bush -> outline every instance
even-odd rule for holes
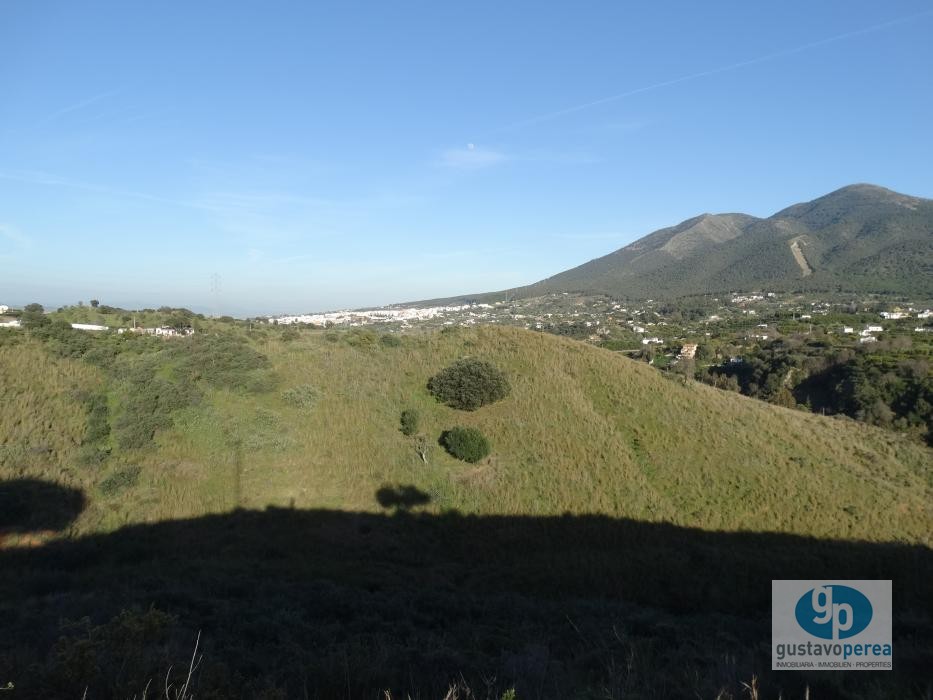
[[[402,343],[401,339],[398,336],[390,334],[383,334],[380,338],[380,343],[385,347],[399,347]]]
[[[237,336],[225,334],[212,336],[204,335],[197,335],[172,343],[168,349],[177,361],[177,375],[185,381],[195,381],[201,379],[218,388],[251,391],[256,394],[269,389],[272,382],[258,375],[260,370],[268,370],[270,363],[267,357],[254,349],[243,339]]]
[[[141,471],[141,469],[138,465],[129,466],[117,471],[100,483],[100,492],[106,496],[113,495],[128,488],[135,486],[138,482]]]
[[[487,456],[490,452],[490,445],[486,437],[478,429],[457,426],[443,433],[441,437],[441,443],[452,456],[470,463],[475,463]]]
[[[478,359],[468,358],[459,360],[430,379],[427,386],[430,392],[439,400],[454,408],[471,411],[504,398],[510,393],[511,388],[503,373],[490,363]]]
[[[296,408],[309,409],[313,408],[318,398],[316,390],[311,385],[299,385],[283,391],[282,398],[286,403]]]
[[[400,419],[400,428],[402,433],[407,436],[411,436],[417,433],[420,425],[420,415],[418,411],[414,409],[406,409],[401,412]]]

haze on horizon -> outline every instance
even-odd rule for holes
[[[334,5],[110,2],[7,3],[0,8],[0,303],[56,305],[94,298],[120,306],[184,305],[197,310],[248,315],[370,306],[524,285],[619,248],[638,237],[705,211],[737,211],[763,216],[854,182],[870,182],[915,196],[933,197],[932,140],[933,10],[920,1],[697,5],[689,2],[633,8],[606,2],[586,8],[531,3]]]

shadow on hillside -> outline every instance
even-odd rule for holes
[[[46,530],[61,531],[72,523],[85,509],[85,497],[81,491],[61,485],[34,479],[18,479],[0,483],[0,532],[30,532]]]
[[[380,506],[387,509],[392,509],[409,510],[415,507],[426,505],[430,502],[430,495],[423,491],[412,485],[399,485],[397,486],[384,486],[377,490],[375,495],[376,499]]]
[[[814,699],[862,697],[920,697],[930,683],[925,661],[933,651],[929,592],[933,555],[926,547],[822,540],[767,533],[722,533],[598,516],[529,517],[412,514],[400,508],[394,515],[272,508],[123,528],[115,533],[53,543],[40,549],[0,551],[0,683],[15,682],[17,698],[78,696],[86,685],[89,699],[138,695],[149,678],[160,682],[170,665],[186,668],[196,633],[201,630],[203,661],[197,677],[196,697],[380,697],[379,689],[392,688],[396,697],[441,698],[451,681],[463,677],[480,696],[516,685],[519,698],[618,697],[713,698],[724,689],[742,698],[741,683],[758,674],[766,697],[800,698],[808,682]],[[770,580],[796,578],[894,579],[896,671],[884,673],[770,673]]]

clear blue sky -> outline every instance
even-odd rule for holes
[[[933,198],[933,9],[927,1],[851,2],[437,2],[108,2],[0,1],[0,304],[37,300],[52,306],[95,298],[114,305],[183,305],[210,312],[252,314],[354,307],[504,288],[531,282],[615,249],[657,228],[706,211],[740,211],[762,215],[860,180]]]

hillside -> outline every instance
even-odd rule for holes
[[[124,696],[141,690],[130,682],[182,662],[196,630],[203,630],[219,696],[230,696],[217,663],[241,670],[236,695],[253,696],[268,685],[297,695],[295,664],[302,663],[320,697],[332,697],[352,674],[356,696],[375,696],[374,687],[437,694],[460,671],[474,684],[490,673],[506,684],[553,683],[540,697],[570,697],[633,652],[640,665],[617,683],[634,697],[715,697],[716,688],[763,673],[765,662],[754,648],[767,620],[765,581],[783,576],[894,577],[912,622],[929,618],[920,594],[931,567],[931,450],[873,427],[777,407],[695,383],[684,385],[616,354],[567,339],[510,328],[481,327],[428,334],[380,336],[368,331],[299,333],[293,341],[273,331],[167,340],[97,336],[77,350],[66,331],[55,338],[4,331],[0,340],[0,481],[38,501],[22,523],[8,523],[0,559],[0,613],[14,633],[0,640],[0,675],[17,679],[31,698],[85,678],[82,664],[50,651],[61,618],[91,617],[97,670],[121,667],[108,639],[131,645],[135,676],[120,675]],[[463,355],[487,359],[505,372],[513,390],[505,400],[468,413],[439,404],[426,391],[427,379]],[[55,536],[29,479],[51,482],[84,494],[68,539]],[[433,444],[442,431],[457,424],[481,428],[492,444],[492,455],[476,465],[457,461]],[[881,689],[910,688],[925,647],[904,643],[899,670]],[[417,408],[429,446],[426,464],[399,429],[399,413]],[[151,398],[169,416],[139,413],[140,381],[159,390]],[[698,660],[692,648],[709,623],[723,631]],[[857,681],[835,678],[821,697],[846,697]],[[718,674],[715,658],[738,653],[731,681]],[[138,422],[153,426],[154,439],[134,442]],[[661,652],[665,628],[679,639]],[[800,690],[800,677],[774,686]],[[680,668],[675,677],[660,673],[671,662]],[[23,658],[41,659],[27,675]],[[424,649],[437,650],[433,662],[424,662]],[[124,608],[144,617],[119,618]],[[574,623],[590,641],[581,645]]]
[[[664,298],[735,291],[835,291],[907,294],[923,297],[933,296],[933,200],[907,196],[871,184],[851,185],[807,203],[796,204],[763,219],[743,214],[704,214],[646,236],[614,252],[525,287],[489,294],[465,295],[454,300],[488,301],[492,299],[529,297],[556,292],[584,292],[631,299]]]
[[[786,410],[695,383],[683,387],[647,366],[581,343],[508,327],[402,337],[400,347],[382,345],[372,333],[304,334],[298,340],[283,343],[275,336],[250,344],[272,363],[236,369],[247,379],[214,381],[196,368],[201,397],[178,408],[153,442],[124,447],[135,434],[122,428],[144,368],[155,367],[155,378],[183,377],[192,353],[206,363],[231,362],[231,347],[199,341],[152,342],[149,353],[122,353],[109,380],[79,359],[51,358],[37,341],[0,349],[5,412],[0,443],[6,445],[4,469],[18,468],[17,476],[73,476],[71,482],[93,496],[78,528],[87,532],[119,522],[184,517],[234,506],[231,469],[239,451],[243,463],[240,506],[286,505],[378,511],[373,494],[384,483],[407,483],[433,494],[432,508],[487,514],[552,514],[589,512],[710,529],[762,529],[761,513],[769,513],[767,530],[877,540],[899,537],[930,543],[922,508],[928,502],[923,468],[930,452],[897,436],[853,422]],[[463,354],[488,358],[509,375],[514,390],[508,399],[470,414],[440,405],[425,390],[426,379]],[[398,429],[398,412],[410,406],[421,410],[423,431],[434,438],[454,423],[481,427],[494,445],[493,457],[478,466],[462,464],[434,447],[427,468]],[[83,412],[94,375],[110,406],[109,458],[96,468],[75,469],[81,438],[51,415],[72,422]],[[142,467],[141,483],[112,502],[95,495],[99,481],[125,463]],[[312,408],[290,406],[283,393],[291,387],[307,387]],[[9,457],[17,446],[45,469],[53,460],[58,471],[38,472]],[[877,492],[865,486],[885,482]]]

